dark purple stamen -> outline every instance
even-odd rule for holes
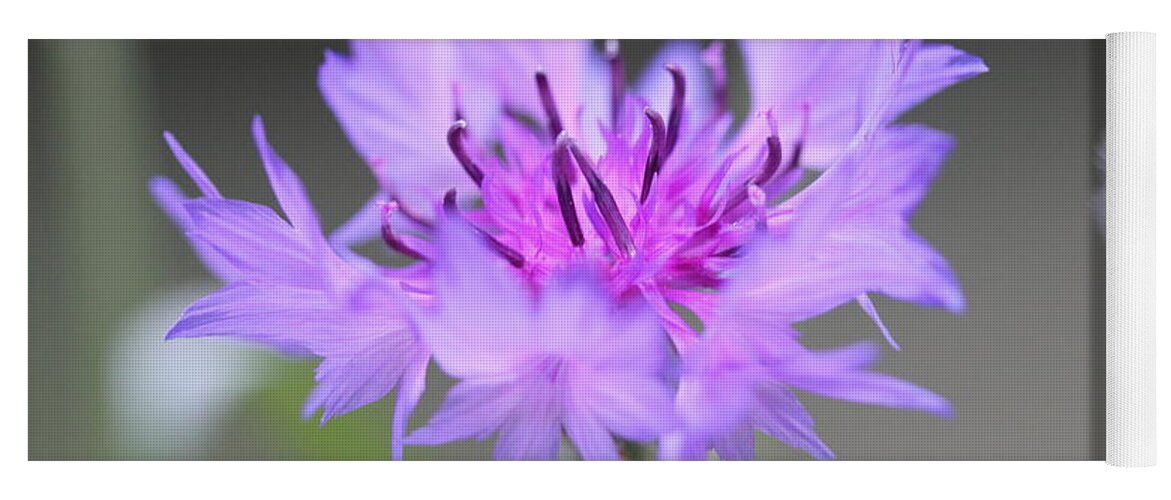
[[[768,151],[766,159],[761,171],[732,196],[724,211],[725,214],[729,214],[741,204],[748,199],[748,187],[754,185],[759,187],[771,180],[778,171],[782,160],[782,150],[779,137],[775,135],[771,135],[766,142]]]
[[[683,72],[677,65],[670,64],[665,67],[671,74],[674,85],[671,103],[671,110],[668,120],[665,146],[662,151],[662,158],[665,160],[672,153],[677,141],[682,119],[686,85],[686,81]]]
[[[464,146],[464,142],[466,138],[466,129],[467,125],[464,120],[457,120],[449,129],[447,136],[447,142],[450,149],[465,171],[477,186],[481,186],[483,181],[484,175],[482,171],[471,158]]]
[[[548,126],[551,135],[555,140],[563,130],[562,123],[558,113],[550,85],[547,76],[543,70],[538,70],[535,75],[536,82],[543,107],[548,119]]]
[[[666,134],[666,128],[662,116],[651,108],[647,107],[644,111],[650,123],[652,130],[652,140],[646,163],[640,197],[640,203],[645,202],[649,194],[651,185],[654,178],[660,170],[661,166],[662,151]]]
[[[616,130],[620,124],[622,111],[624,102],[625,78],[623,63],[621,57],[617,40],[611,40],[606,43],[606,49],[609,59],[611,78],[611,124]]]
[[[445,194],[443,200],[443,208],[446,215],[453,216],[457,216],[460,214],[458,209],[457,200],[457,191],[454,189],[449,189]]]
[[[567,147],[573,155],[593,194],[597,205],[602,216],[610,230],[616,244],[626,257],[632,257],[635,252],[634,242],[621,213],[611,192],[596,172],[592,160],[582,152],[567,134],[562,134],[558,139],[558,148]]]
[[[775,135],[770,135],[766,142],[768,151],[764,166],[752,182],[758,186],[763,186],[776,174],[781,164],[782,158],[782,149],[779,137]]]
[[[785,171],[787,172],[791,170],[798,165],[801,157],[803,143],[799,141],[794,144],[793,154],[789,161],[785,167]]]
[[[573,178],[573,171],[570,162],[568,145],[563,142],[562,138],[568,139],[567,134],[560,134],[554,151],[553,164],[553,172],[557,197],[561,214],[571,241],[575,247],[581,247],[584,243],[584,235],[577,214],[571,186]]]
[[[523,268],[525,263],[525,259],[523,255],[516,251],[505,245],[494,237],[475,226],[471,226],[475,232],[485,239],[491,249],[503,257],[513,266],[517,268]],[[443,202],[443,208],[445,213],[450,216],[457,217],[462,217],[456,201],[456,190],[452,189],[445,194]]]
[[[741,253],[742,247],[738,245],[725,249],[714,254],[715,256],[722,257],[739,257]]]
[[[411,248],[394,233],[390,220],[390,214],[399,208],[397,202],[390,202],[382,205],[381,210],[381,234],[382,238],[388,247],[406,256],[420,260],[427,260],[426,256]]]

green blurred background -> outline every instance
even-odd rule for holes
[[[162,342],[163,334],[186,304],[217,286],[146,193],[148,178],[167,174],[195,192],[161,140],[162,130],[171,130],[228,196],[274,205],[248,129],[252,115],[263,114],[273,143],[304,180],[327,228],[343,223],[374,191],[374,180],[341,131],[316,89],[316,74],[324,49],[346,50],[341,41],[29,41],[29,265],[29,459],[387,459],[391,404],[388,399],[334,420],[324,427],[298,417],[312,383],[314,361],[283,358],[253,347],[220,340]],[[1099,178],[1093,159],[1104,125],[1104,45],[1102,41],[950,41],[985,60],[992,72],[934,97],[905,119],[931,124],[958,136],[956,152],[913,222],[955,266],[969,299],[969,312],[961,318],[879,298],[875,301],[905,350],[889,354],[879,367],[947,395],[958,411],[954,420],[805,398],[826,441],[844,459],[1099,459],[1103,458],[1104,364],[1103,250],[1090,213]],[[843,307],[802,327],[823,347],[878,336],[857,307]],[[408,448],[407,459],[478,459],[490,457],[490,443],[467,442],[436,448]],[[622,45],[632,79],[659,43],[629,42]],[[733,106],[742,118],[748,104],[736,53],[731,50]],[[417,426],[434,409],[448,382],[433,369],[434,384],[413,422]],[[802,459],[800,454],[764,439],[757,440],[761,458]]]

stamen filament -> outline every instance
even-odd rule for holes
[[[455,122],[449,129],[447,136],[447,142],[452,152],[470,178],[474,181],[477,186],[482,186],[484,175],[483,171],[475,163],[470,156],[464,146],[464,141],[466,138],[466,131],[467,123],[461,119]]]

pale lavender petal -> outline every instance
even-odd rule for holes
[[[291,346],[324,357],[353,355],[356,346],[365,345],[371,338],[406,329],[408,325],[395,303],[402,300],[385,289],[372,289],[368,292],[355,292],[348,296],[340,296],[329,291],[275,284],[236,282],[192,304],[167,334],[167,339],[212,336],[228,336],[283,347]],[[359,299],[364,294],[383,295],[379,300]],[[370,302],[366,306],[358,301]]]
[[[867,294],[862,294],[855,299],[863,310],[881,331],[884,337],[893,349],[897,351],[901,350],[900,345],[896,342],[888,328],[882,320],[878,313],[876,308],[872,301]]]
[[[583,270],[572,270],[550,280],[538,306],[539,329],[544,333],[534,339],[547,353],[562,356],[603,372],[615,369],[626,373],[652,375],[660,373],[669,351],[668,337],[660,325],[658,317],[648,308],[636,304],[623,307],[611,305],[613,301],[608,291],[603,287],[601,278],[594,273]]]
[[[352,248],[378,238],[380,234],[382,219],[382,205],[388,201],[389,197],[382,193],[376,193],[363,206],[357,213],[330,234],[329,242],[333,249],[348,260],[364,259],[353,252]]]
[[[257,148],[260,154],[272,188],[280,205],[294,228],[305,233],[309,238],[318,239],[323,233],[314,208],[300,179],[270,145],[267,140],[263,122],[260,116],[255,116],[252,123],[252,130]]]
[[[725,341],[709,338],[692,348],[683,360],[683,374],[678,386],[675,402],[676,411],[683,424],[692,432],[702,435],[721,435],[742,426],[756,404],[755,389],[760,380],[759,375],[754,372],[749,360],[730,349],[725,349],[721,344]]]
[[[659,444],[659,460],[679,461],[683,460],[692,461],[705,460],[710,447],[705,439],[683,431],[674,431],[663,436]]]
[[[196,184],[202,192],[204,196],[214,198],[220,198],[222,197],[214,184],[206,174],[195,161],[184,149],[175,137],[169,132],[164,132],[164,137],[177,160],[178,160],[189,176]]]
[[[949,134],[927,127],[915,125],[899,125],[889,127],[874,136],[872,147],[863,150],[845,162],[843,170],[850,169],[853,177],[843,208],[847,216],[886,215],[896,215],[909,219],[954,148],[956,142]],[[810,192],[817,193],[812,185]]]
[[[790,446],[808,452],[814,459],[825,460],[834,459],[834,454],[817,435],[813,419],[793,394],[781,386],[763,386],[759,392],[760,403],[752,418],[754,426],[766,434]]]
[[[185,205],[192,221],[188,230],[191,237],[198,239],[216,250],[227,265],[234,269],[233,275],[257,282],[288,284],[311,288],[325,287],[329,263],[305,235],[295,229],[267,207],[237,200],[204,198],[191,201]]]
[[[491,124],[482,109],[495,106],[486,92],[474,92],[475,74],[461,80],[461,62],[458,48],[452,41],[353,41],[349,57],[327,51],[319,73],[319,86],[324,97],[357,150],[370,165],[383,188],[407,208],[426,217],[433,216],[434,204],[449,189],[456,189],[463,198],[474,196],[476,186],[467,176],[449,150],[445,138],[446,131],[457,118],[457,92],[473,92],[476,98],[460,103],[458,111],[469,123],[473,132]]]
[[[718,439],[714,442],[713,447],[722,460],[755,460],[755,434],[751,426],[744,426]]]
[[[596,373],[587,380],[577,380],[573,404],[575,408],[590,408],[597,419],[611,432],[629,440],[640,441],[652,440],[676,425],[672,392],[663,379],[655,376],[620,373]],[[651,356],[662,356],[659,352],[645,354]]]
[[[500,460],[552,460],[556,458],[561,442],[563,413],[565,409],[560,405],[561,389],[555,386],[529,383],[524,387],[518,410],[502,423],[497,435],[493,458]]]
[[[777,377],[796,388],[822,396],[856,403],[878,405],[894,408],[923,411],[947,418],[953,411],[948,401],[933,392],[892,376],[864,370],[877,356],[877,349],[870,343],[860,343],[839,350],[823,352],[808,352],[802,356],[776,368]]]
[[[786,139],[798,137],[799,109],[809,106],[809,126],[803,136],[803,164],[824,168],[830,165],[850,141],[870,112],[885,105],[882,122],[889,122],[911,107],[949,86],[987,71],[981,60],[949,46],[932,44],[911,44],[905,72],[894,91],[885,97],[879,90],[891,74],[895,64],[892,47],[899,42],[891,40],[756,40],[740,42],[754,109],[760,111],[772,109],[788,117]]]
[[[420,349],[403,374],[400,383],[392,423],[392,459],[402,461],[404,452],[406,431],[409,418],[425,391],[427,369],[430,359],[430,354]],[[398,353],[401,357],[404,353]]]
[[[261,343],[286,351],[309,352],[310,336],[335,327],[332,320],[337,320],[334,301],[320,291],[292,287],[233,284],[192,304],[168,332],[165,339],[190,338],[210,336],[228,336]]]
[[[351,347],[353,352],[326,357],[316,369],[317,384],[304,406],[303,416],[308,417],[322,409],[320,422],[323,426],[333,416],[341,415],[381,399],[393,389],[411,368],[411,364],[422,350],[409,331],[395,331],[379,336],[372,336]]]
[[[522,396],[519,391],[509,385],[508,381],[486,382],[471,382],[465,381],[457,384],[449,390],[442,405],[426,425],[414,431],[406,438],[405,443],[409,445],[437,445],[465,439],[485,439],[498,429],[513,413],[521,402]]]
[[[586,412],[578,411],[568,413],[565,418],[565,431],[569,438],[574,444],[582,458],[586,460],[620,460],[620,456],[612,436],[605,426],[593,415]]]
[[[171,179],[163,177],[155,177],[150,180],[149,188],[153,198],[177,227],[185,233],[189,231],[192,225],[190,216],[185,207],[186,203],[190,200]],[[207,243],[197,238],[190,238],[189,242],[196,254],[207,269],[222,281],[229,282],[239,278],[238,273],[229,263],[225,262],[218,252]]]
[[[821,176],[803,192],[783,204],[779,209],[795,211],[792,222],[745,249],[744,260],[730,286],[746,304],[748,313],[762,319],[794,322],[816,316],[871,291],[923,305],[943,307],[958,314],[965,309],[965,299],[949,263],[912,229],[906,221],[953,144],[947,135],[922,127],[896,127],[877,134],[872,143]]]
[[[436,361],[445,372],[457,378],[498,376],[523,363],[538,346],[532,324],[533,307],[527,292],[506,261],[488,248],[483,238],[462,221],[454,219],[444,219],[436,230],[435,241],[439,255],[434,267],[433,278],[437,298],[435,309],[417,314],[417,322],[425,342],[433,353]]]
[[[800,253],[804,248],[786,240],[764,241],[747,248],[744,265],[736,271],[740,279],[734,286],[739,288],[738,295],[745,302],[745,312],[759,319],[794,322],[817,316],[868,292],[882,293],[891,297],[927,306],[943,307],[958,314],[964,310],[965,302],[957,280],[946,260],[908,227],[868,226],[857,225],[839,230],[815,249]]]

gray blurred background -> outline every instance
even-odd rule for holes
[[[388,459],[391,402],[383,401],[336,419],[322,428],[297,416],[312,383],[313,361],[282,358],[252,347],[218,340],[162,342],[162,335],[186,304],[216,287],[179,234],[153,204],[145,187],[150,176],[166,174],[196,192],[161,140],[161,130],[172,130],[228,196],[274,205],[249,132],[251,115],[264,115],[273,144],[304,179],[327,227],[338,226],[374,192],[374,179],[349,144],[316,89],[316,71],[326,47],[345,51],[344,41],[29,42],[29,79],[29,459]],[[954,420],[804,397],[825,441],[844,459],[881,460],[1102,460],[1104,456],[1104,251],[1094,219],[1094,196],[1101,183],[1095,154],[1104,129],[1104,41],[1058,40],[994,41],[949,41],[984,60],[992,71],[932,98],[903,119],[943,128],[957,137],[958,147],[919,210],[913,225],[951,261],[967,293],[969,312],[960,317],[876,297],[876,304],[904,351],[888,353],[878,368],[940,392],[956,406]],[[821,348],[882,336],[856,306],[846,306],[801,326]],[[490,457],[490,444],[470,442],[435,448],[408,448],[407,459],[477,459]],[[630,74],[644,64],[657,42],[623,43]],[[801,454],[761,437],[757,454],[768,459],[804,459]],[[732,58],[735,109],[743,116],[748,101],[736,57]],[[412,422],[418,426],[438,402],[444,383],[437,384]]]

